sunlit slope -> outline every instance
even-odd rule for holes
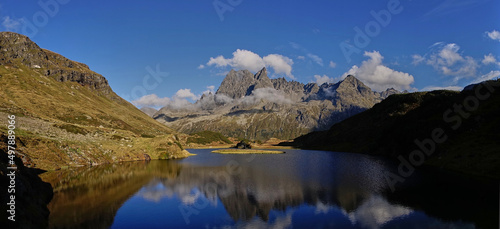
[[[23,35],[7,32],[1,32],[0,37],[0,117],[0,123],[7,123],[7,115],[17,115],[16,135],[19,139],[18,144],[19,156],[24,158],[26,165],[49,169],[80,164],[91,164],[123,160],[133,160],[162,157],[175,157],[182,149],[175,143],[179,141],[174,131],[152,119],[132,105],[115,94],[104,77],[90,70],[86,65],[73,61],[53,52],[42,49]],[[6,132],[5,125],[2,126],[2,135]]]

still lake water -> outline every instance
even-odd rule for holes
[[[498,183],[485,182],[425,169],[419,170],[403,183],[396,185],[396,192],[391,191],[384,176],[384,171],[396,172],[397,164],[379,158],[358,154],[300,150],[285,150],[286,154],[252,155],[226,155],[209,153],[214,149],[188,150],[198,155],[184,159],[160,161],[122,163],[44,173],[40,177],[54,186],[54,197],[49,206],[50,213],[49,222],[50,228],[369,228],[496,228],[498,224]]]

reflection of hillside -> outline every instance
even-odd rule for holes
[[[70,170],[57,171],[46,173],[41,175],[44,180],[51,183],[54,189],[54,197],[48,206],[51,213],[49,217],[49,223],[51,228],[106,228],[112,225],[113,220],[116,213],[123,203],[154,177],[172,178],[178,176],[180,169],[180,165],[173,163],[165,163],[158,161],[153,161],[149,163],[141,162],[134,162],[118,164],[113,164],[87,168],[77,168]]]
[[[407,206],[411,206],[412,209],[424,211],[427,215],[448,221],[454,221],[459,220],[467,222],[475,222],[477,228],[496,228],[498,225],[499,210],[498,206],[499,200],[498,194],[499,190],[497,181],[481,180],[474,180],[466,177],[449,174],[438,173],[436,169],[429,169],[430,176],[426,176],[416,185],[409,182],[406,186],[401,187],[394,193],[389,193],[385,195],[387,200],[392,203],[398,203]]]
[[[448,181],[445,185],[439,185],[441,181],[434,183],[415,182],[416,186],[409,189],[401,188],[395,194],[385,191],[383,172],[387,170],[383,162],[370,163],[364,159],[343,155],[342,160],[321,156],[321,161],[311,155],[307,160],[289,160],[277,166],[265,156],[256,158],[252,163],[239,162],[241,166],[238,170],[229,173],[224,163],[214,163],[190,164],[183,161],[159,161],[127,163],[53,172],[41,175],[45,181],[50,181],[54,188],[54,200],[49,204],[50,214],[50,227],[93,228],[110,227],[119,208],[133,195],[142,197],[143,201],[164,204],[179,203],[192,207],[201,202],[205,201],[213,207],[221,203],[232,220],[238,224],[259,225],[263,223],[276,223],[270,215],[271,212],[287,212],[282,223],[291,222],[292,215],[289,210],[306,206],[313,207],[317,214],[325,214],[334,209],[339,212],[354,225],[373,228],[396,221],[417,211],[422,211],[426,214],[451,221],[472,221],[477,222],[482,220],[477,215],[483,212],[480,208],[485,206],[494,213],[493,205],[486,205],[479,203],[481,199],[490,200],[489,194],[485,199],[477,193],[463,192],[461,187]],[[464,206],[452,202],[461,199],[467,199],[466,204],[470,209],[460,213]],[[463,193],[460,197],[450,192]],[[472,214],[473,210],[479,213]]]

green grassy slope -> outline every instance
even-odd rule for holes
[[[0,132],[3,137],[7,134],[7,115],[16,115],[16,131],[18,155],[27,166],[45,169],[55,169],[67,166],[105,163],[117,161],[140,160],[150,158],[168,158],[185,156],[187,152],[177,145],[183,137],[176,136],[176,132],[151,118],[132,105],[115,94],[109,86],[105,78],[89,69],[86,65],[73,61],[53,52],[40,48],[26,37],[15,33],[0,32],[0,124]],[[6,149],[6,142],[0,142],[0,149]]]

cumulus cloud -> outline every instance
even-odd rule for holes
[[[490,32],[486,32],[487,36],[491,39],[493,40],[500,41],[500,32],[496,30],[494,30]]]
[[[451,66],[457,62],[458,61],[463,61],[464,59],[459,53],[458,55],[458,51],[460,48],[459,46],[453,43],[452,43],[445,45],[437,55],[434,55],[431,57],[436,59],[432,60],[428,60],[432,62],[436,62],[441,65]]]
[[[461,47],[456,44],[452,43],[446,44],[442,42],[438,42],[431,46],[431,51],[427,54],[428,58],[425,58],[419,55],[414,55],[414,64],[418,64],[424,62],[428,65],[432,66],[435,70],[446,76],[450,76],[453,77],[453,83],[456,83],[460,80],[464,78],[474,77],[477,73],[477,70],[479,66],[476,60],[469,56],[463,56],[459,51]]]
[[[277,54],[272,54],[262,57],[255,53],[250,51],[246,50],[237,49],[233,54],[233,58],[224,58],[222,55],[214,58],[212,56],[206,65],[209,66],[223,67],[230,66],[237,69],[246,69],[253,72],[257,72],[264,67],[268,67],[272,68],[275,74],[284,74],[289,77],[293,79],[292,70],[293,60],[287,57]]]
[[[16,31],[20,28],[23,23],[23,19],[22,18],[18,19],[14,19],[9,17],[10,16],[4,16],[2,20],[2,26],[5,27],[6,30],[12,31]]]
[[[204,69],[205,67],[206,66],[202,64],[198,66],[198,69]]]
[[[305,60],[305,56],[298,56],[297,59],[301,60]]]
[[[289,104],[293,102],[290,99],[286,98],[281,92],[273,88],[259,88],[254,90],[250,96],[246,96],[241,99],[241,103],[246,104],[254,104],[263,101],[271,102],[281,104]]]
[[[484,57],[482,61],[483,64],[486,65],[491,64],[495,64],[500,65],[500,62],[497,62],[496,58],[490,53],[489,55],[484,55]]]
[[[482,82],[488,80],[496,79],[496,78],[500,77],[500,71],[496,70],[488,73],[479,77],[470,83],[473,84],[474,84]]]
[[[333,83],[334,81],[334,79],[329,77],[326,75],[321,76],[319,75],[314,75],[315,82],[319,85],[321,85],[325,83]]]
[[[146,95],[136,100],[132,101],[133,104],[140,107],[162,107],[168,105],[171,101],[170,99],[166,97],[162,98],[159,97],[155,94],[149,94],[151,95]]]
[[[331,68],[335,68],[337,64],[335,62],[331,61],[329,63],[329,67]]]
[[[369,59],[362,62],[361,66],[359,67],[355,65],[347,72],[343,74],[342,78],[344,78],[348,75],[353,75],[362,81],[375,91],[383,91],[389,88],[393,88],[399,90],[407,90],[411,89],[410,85],[414,83],[414,77],[407,73],[396,71],[387,67],[382,64],[383,57],[377,50],[372,52],[365,52],[364,56],[368,57]]]
[[[198,100],[200,96],[198,96],[191,92],[191,89],[179,89],[171,98],[165,97],[161,98],[154,94],[146,95],[136,100],[132,101],[133,104],[139,107],[153,107],[155,108],[168,107],[172,109],[194,109],[196,108],[193,103],[188,100],[189,99],[194,101]],[[209,85],[208,89],[213,91],[214,87]]]
[[[263,59],[266,65],[272,68],[273,68],[275,74],[284,74],[293,79],[295,79],[294,78],[291,72],[292,70],[293,60],[287,57],[281,55],[275,54],[271,54],[269,55],[264,57]]]
[[[174,98],[186,99],[187,98],[194,100],[196,100],[199,98],[195,94],[191,92],[191,89],[179,89],[174,96]]]

